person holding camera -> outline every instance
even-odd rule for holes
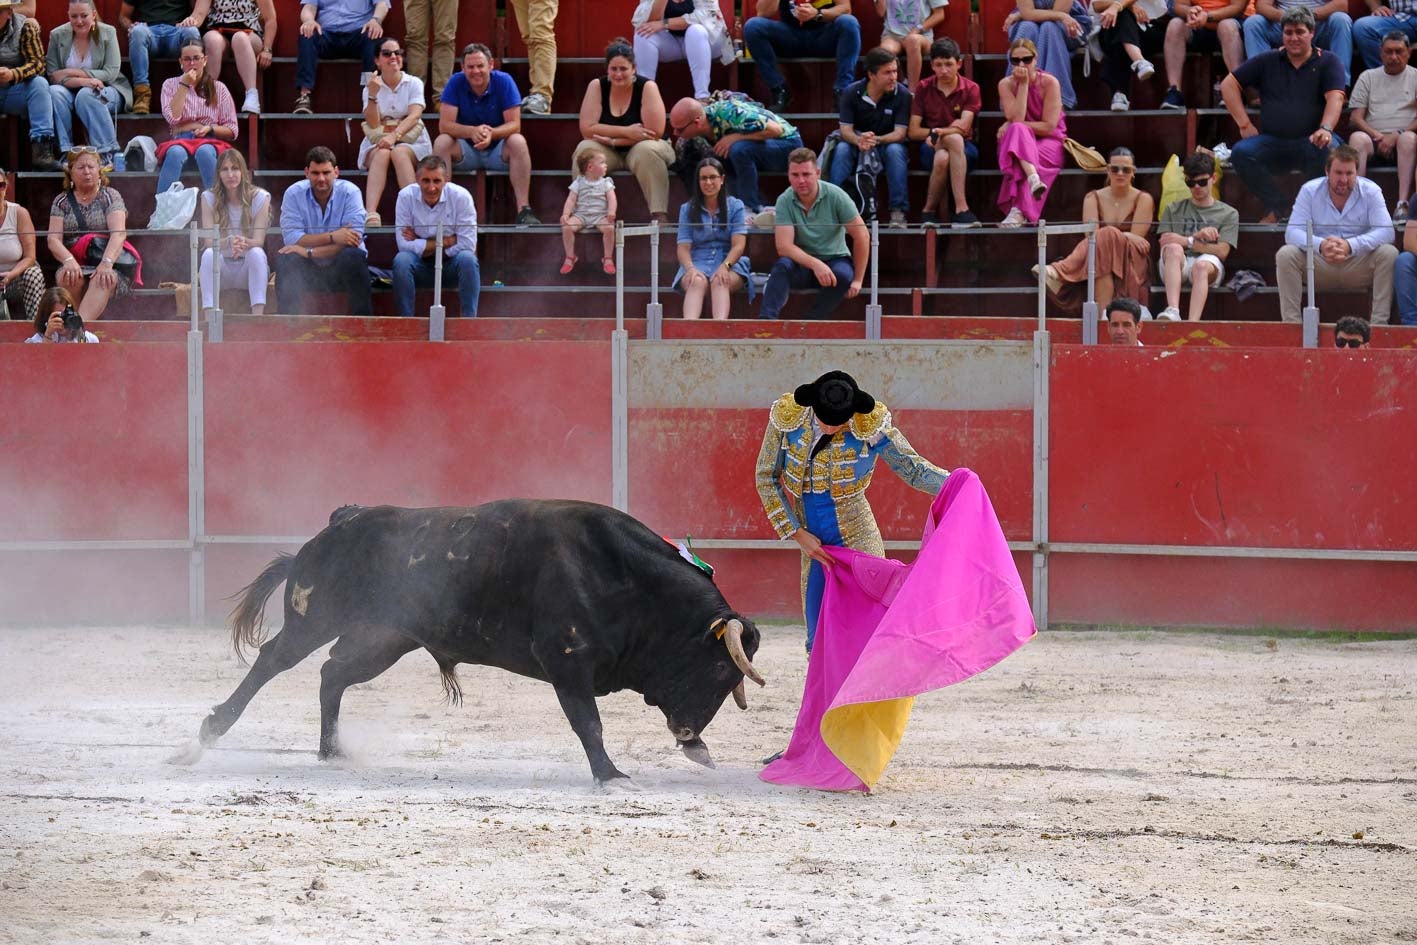
[[[127,211],[122,196],[116,188],[108,186],[107,171],[100,166],[98,150],[86,146],[69,150],[63,173],[63,191],[53,200],[48,223],[48,248],[53,258],[61,264],[56,276],[59,285],[78,298],[79,313],[88,321],[98,321],[112,297],[129,295],[136,269],[117,269],[119,257],[125,253]]]
[[[26,339],[26,343],[99,343],[99,337],[86,330],[83,319],[76,310],[73,297],[65,288],[56,286],[47,290],[43,295],[33,320],[35,333]]]
[[[10,176],[6,169],[0,168],[0,288],[6,314],[0,317],[32,319],[37,313],[40,298],[44,290],[44,279],[42,271],[36,262],[36,234],[29,211],[20,204],[6,200]]]

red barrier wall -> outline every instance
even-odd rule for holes
[[[1410,352],[1259,349],[1090,349],[1065,344],[1054,348],[1051,372],[1050,540],[1403,550],[1417,548],[1417,512],[1400,477],[1417,463],[1417,379]],[[468,504],[508,495],[555,495],[610,500],[610,351],[604,340],[314,344],[229,342],[204,348],[208,534],[311,535],[341,503]],[[0,345],[0,482],[0,540],[186,538],[186,352],[182,343],[133,343],[69,347]],[[1055,622],[1412,629],[1417,622],[1417,564],[1057,554],[1051,558],[1050,611]],[[762,409],[635,409],[630,416],[631,502],[634,513],[663,534],[768,539],[751,472],[767,414]],[[129,622],[186,618],[186,551],[0,553],[0,613],[6,622]],[[948,466],[968,465],[981,473],[1011,540],[1030,537],[1032,421],[1027,410],[948,411],[898,410],[898,421],[922,453]],[[730,601],[756,616],[796,616],[797,559],[792,551],[710,552]],[[209,613],[217,615],[276,549],[269,546],[216,546],[207,555]],[[882,468],[871,493],[887,538],[916,539],[926,504]],[[1016,558],[1029,587],[1027,555]]]

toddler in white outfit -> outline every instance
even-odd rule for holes
[[[614,275],[616,271],[613,252],[615,219],[617,206],[613,182],[608,175],[608,165],[604,155],[587,149],[578,156],[577,167],[581,175],[573,180],[569,187],[569,194],[560,219],[565,257],[559,272],[564,275],[570,273],[578,260],[575,254],[575,239],[578,232],[591,227],[597,227],[602,234],[603,244],[602,271],[608,275]]]

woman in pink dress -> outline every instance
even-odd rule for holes
[[[1036,224],[1041,215],[1048,191],[1061,169],[1064,153],[1063,142],[1066,132],[1058,80],[1037,67],[1037,49],[1031,40],[1017,38],[1010,46],[1008,54],[1012,72],[998,83],[999,97],[1005,121],[998,134],[998,162],[1003,175],[998,204],[1006,214],[1000,225],[1004,227],[1020,227],[1026,223]]]

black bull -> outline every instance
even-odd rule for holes
[[[595,697],[628,688],[664,712],[669,729],[689,758],[712,765],[700,735],[729,694],[744,708],[743,677],[764,683],[750,662],[761,641],[756,625],[731,609],[709,576],[681,558],[676,549],[634,518],[607,507],[579,501],[507,500],[470,508],[343,507],[295,556],[280,555],[243,591],[231,617],[234,647],[259,646],[259,656],[238,688],[203,721],[196,743],[172,760],[191,763],[229,729],[264,684],[337,638],[321,670],[319,758],[338,756],[337,722],[344,690],[380,675],[406,654],[422,646],[437,660],[449,699],[460,701],[456,664],[485,664],[551,683],[599,783],[624,777],[605,752]],[[283,629],[266,642],[262,622],[266,599],[285,581]]]

